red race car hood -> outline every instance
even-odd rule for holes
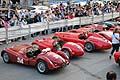
[[[79,45],[75,43],[71,42],[66,42],[63,47],[68,47],[75,50],[76,51],[80,51],[84,52],[83,48]],[[82,45],[82,44],[81,43],[81,45]]]
[[[49,59],[51,60],[49,61],[53,61],[52,62],[57,64],[61,64],[66,62],[64,58],[63,58],[59,55],[53,52],[48,52],[44,55]]]
[[[109,35],[107,36],[111,37],[113,33],[112,31],[111,31],[102,31],[98,33]]]
[[[112,44],[109,40],[105,39],[99,38],[92,36],[90,36],[89,39],[89,41],[94,42],[95,45],[105,49],[106,47],[106,49],[110,49],[112,46]],[[97,46],[97,48],[98,48],[98,47]]]
[[[104,38],[94,37],[95,36],[91,36],[88,38],[89,40],[95,42],[93,41],[100,42],[107,43],[111,44],[112,43],[108,40]]]

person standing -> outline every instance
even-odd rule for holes
[[[120,39],[120,33],[118,28],[115,28],[113,32],[112,39],[112,48],[113,48],[109,57],[111,60],[111,58],[113,54],[115,50],[116,52],[119,51]]]

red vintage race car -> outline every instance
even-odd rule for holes
[[[115,52],[114,55],[115,62],[119,64],[120,67],[120,50],[119,52]]]
[[[38,48],[34,46],[34,47],[30,45],[26,44],[20,44],[22,45],[17,45],[10,48],[7,48],[2,51],[1,54],[2,57],[4,62],[7,63],[11,62],[14,63],[18,63],[31,66],[35,66],[37,68],[38,72],[42,73],[46,73],[50,70],[52,70],[64,67],[64,66],[69,64],[69,60],[65,55],[64,56],[62,52],[55,53],[50,51],[50,49],[48,49],[48,48],[41,51],[38,49],[40,48]]]
[[[84,48],[83,50],[84,46],[81,44],[79,44],[79,45],[75,43],[71,42],[66,42],[66,43],[62,41],[57,39],[58,40],[50,38],[49,38],[45,38],[42,40],[37,39],[32,42],[32,45],[39,46],[39,47],[41,50],[49,47],[49,49],[50,47],[53,52],[62,51],[63,51],[65,55],[67,55],[69,58],[75,56],[83,56],[84,54]]]
[[[64,32],[57,32],[56,31],[55,36],[58,37],[62,40],[67,42],[70,41],[68,42],[80,43],[84,45],[86,51],[91,52],[95,50],[103,50],[110,49],[112,45],[111,46],[111,42],[104,38],[105,39],[98,37],[93,36],[89,36],[87,35],[82,33],[78,33]]]

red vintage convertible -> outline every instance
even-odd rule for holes
[[[119,52],[115,52],[114,55],[115,62],[119,64],[120,67],[120,50]]]
[[[39,46],[40,50],[50,47],[48,48],[52,48],[50,49],[54,52],[60,51],[60,50],[64,52],[64,54],[68,56],[70,58],[74,56],[83,56],[84,54],[84,48],[83,50],[84,46],[81,44],[79,44],[79,45],[75,43],[71,42],[66,42],[66,43],[60,40],[56,39],[49,38],[45,38],[42,40],[37,39],[32,42],[32,45]]]
[[[37,68],[38,72],[42,73],[46,73],[50,70],[52,70],[64,67],[69,64],[69,59],[60,51],[56,53],[50,51],[50,49],[48,49],[48,48],[41,51],[38,49],[40,48],[38,48],[34,46],[34,47],[30,45],[26,44],[20,44],[22,45],[17,45],[10,48],[7,48],[2,51],[1,54],[2,57],[4,62],[7,63],[11,62],[14,63],[18,63],[31,66],[35,66]]]
[[[95,50],[103,50],[110,49],[112,45],[111,46],[111,42],[104,38],[96,37],[98,35],[94,36],[88,36],[87,34],[79,33],[64,32],[57,32],[56,31],[55,36],[60,38],[62,40],[67,42],[70,41],[68,42],[80,43],[84,45],[86,51],[91,52]]]

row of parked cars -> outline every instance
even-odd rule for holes
[[[17,63],[27,65],[34,66],[37,68],[38,72],[43,73],[47,73],[48,71],[62,68],[66,66],[70,63],[70,58],[72,58],[75,56],[83,56],[85,55],[85,51],[90,52],[92,52],[96,50],[106,50],[111,48],[112,46],[111,42],[112,38],[111,39],[112,31],[115,27],[115,26],[109,28],[109,30],[105,31],[105,27],[103,25],[97,24],[92,24],[94,25],[90,25],[82,27],[78,29],[74,29],[70,30],[67,32],[56,32],[52,38],[35,39],[31,44],[22,44],[13,46],[9,48],[4,48],[6,49],[2,50],[1,55],[5,63]],[[115,58],[116,62],[120,64],[120,55],[118,54],[117,53],[119,52],[117,52]]]

